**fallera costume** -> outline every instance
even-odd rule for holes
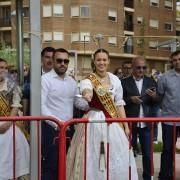
[[[6,180],[13,179],[13,127],[11,124],[11,126],[4,134],[0,134],[0,165],[0,180]],[[21,124],[22,127],[22,123],[21,123],[15,125],[15,131],[16,147],[15,151],[16,155],[16,178],[25,180],[28,179],[29,169],[29,161],[30,157],[29,146],[27,141],[23,133],[18,126]],[[15,83],[7,79],[5,79],[4,87],[0,90],[0,116],[9,116],[10,111],[12,106],[13,107],[17,107],[17,108],[21,107],[20,100],[20,92],[18,88]],[[0,122],[0,126],[1,125],[5,122]]]
[[[81,81],[81,92],[85,89],[89,89],[93,90],[93,96],[92,100],[89,104],[90,108],[86,115],[91,121],[104,120],[107,118],[114,117],[112,118],[118,117],[117,115],[116,106],[123,105],[125,104],[122,98],[123,96],[123,92],[120,80],[114,75],[108,72],[108,74],[111,84],[108,90],[103,87],[97,78],[95,73],[89,75],[87,79]],[[110,180],[127,180],[129,177],[129,162],[131,166],[131,180],[138,180],[138,178],[136,166],[132,151],[129,148],[129,143],[124,131],[122,127],[119,123],[113,123],[109,125],[109,168]],[[107,125],[104,123],[91,123],[87,125],[87,143],[86,176],[87,180],[106,180],[107,154]],[[67,180],[84,180],[84,152],[85,131],[84,124],[79,124],[76,128],[75,134],[72,140],[71,145],[68,152],[67,159]]]

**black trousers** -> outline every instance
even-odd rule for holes
[[[59,140],[58,135],[59,137],[59,131],[56,131],[55,129],[45,122],[42,122],[42,135],[41,146],[42,152],[41,150],[42,158],[41,162],[42,168],[41,168],[42,173],[41,180],[57,180],[58,178],[58,173],[59,147]],[[67,139],[66,141],[67,147],[66,145],[66,150],[68,150],[70,143],[70,141],[74,133],[74,127],[71,127],[67,130],[66,135]]]
[[[173,148],[176,148],[174,144],[173,146],[173,141],[174,127],[171,125],[169,125],[162,123],[162,134],[163,146],[163,150],[161,156],[161,163],[159,176],[159,180],[172,180],[173,178]],[[177,125],[176,130],[178,132],[180,129],[179,125],[178,127]],[[175,143],[177,140],[177,133],[175,135]]]

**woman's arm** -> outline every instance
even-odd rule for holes
[[[118,106],[117,107],[118,114],[120,118],[126,118],[125,109],[124,111],[124,106],[122,105]],[[124,130],[127,136],[129,136],[130,132],[128,125],[128,123],[126,122],[122,122],[123,126],[124,126]]]

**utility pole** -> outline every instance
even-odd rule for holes
[[[24,82],[24,70],[23,72],[24,64],[24,58],[23,43],[24,45],[23,40],[23,11],[22,13],[23,5],[23,0],[16,0],[16,26],[17,32],[16,30],[17,40],[16,42],[17,46],[17,60],[19,76],[19,83],[20,87],[22,87]]]

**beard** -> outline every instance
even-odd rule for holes
[[[63,66],[62,66],[58,68],[56,67],[54,67],[55,72],[59,75],[60,75],[60,76],[65,74],[67,70],[67,67]]]

